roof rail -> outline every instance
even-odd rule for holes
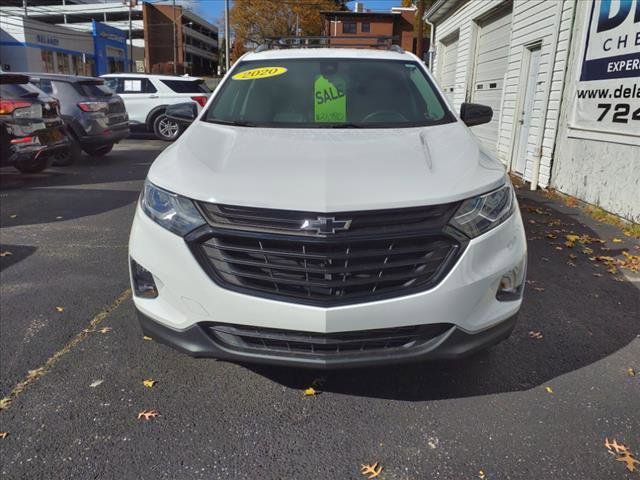
[[[406,53],[400,46],[393,43],[398,38],[393,36],[284,36],[282,37],[267,37],[263,43],[253,50],[257,53],[272,49],[303,48],[383,48],[398,53]]]

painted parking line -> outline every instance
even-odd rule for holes
[[[8,395],[0,400],[0,411],[8,409],[13,401],[21,394],[33,383],[48,373],[63,356],[69,353],[91,333],[95,331],[97,326],[102,322],[125,301],[131,298],[131,289],[127,288],[110,304],[94,316],[89,323],[87,327],[77,334],[61,349],[48,358],[44,365],[34,370],[30,370],[25,378],[14,387]]]

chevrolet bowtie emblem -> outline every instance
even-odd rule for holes
[[[338,231],[347,230],[350,228],[352,220],[336,220],[335,217],[317,217],[317,219],[305,219],[300,228],[301,230],[310,231],[314,231],[318,234],[324,235],[329,234],[334,234]]]

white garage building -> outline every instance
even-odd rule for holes
[[[463,101],[490,105],[495,110],[492,122],[472,129],[485,148],[496,155],[513,172],[532,182],[532,187],[550,186],[634,221],[640,222],[640,35],[640,0],[438,0],[424,16],[432,26],[433,70],[446,95],[458,111]],[[603,86],[612,89],[605,97],[607,108],[595,97]],[[617,86],[631,90],[618,102],[614,93]],[[623,69],[609,63],[622,63],[629,68]]]

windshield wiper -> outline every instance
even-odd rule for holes
[[[226,125],[238,126],[249,127],[256,127],[256,125],[252,123],[244,121],[236,120],[235,121],[231,120],[215,119],[210,119],[212,120],[207,120],[208,122]]]
[[[362,126],[362,125],[354,123],[341,123],[339,124],[332,124],[328,127],[331,128],[336,128],[334,129],[341,128],[366,128]]]

